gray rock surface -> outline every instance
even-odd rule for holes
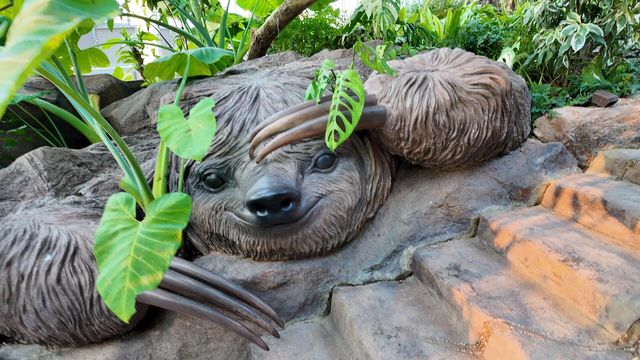
[[[475,221],[481,212],[491,208],[508,208],[539,203],[547,182],[578,170],[575,161],[561,144],[544,144],[530,139],[522,148],[474,169],[439,173],[415,167],[404,167],[400,169],[388,200],[355,240],[334,254],[324,257],[282,262],[260,262],[224,255],[208,255],[196,260],[200,265],[240,283],[251,289],[273,306],[286,320],[310,318],[327,312],[331,289],[342,284],[362,284],[374,281],[398,279],[408,273],[411,254],[418,247],[475,232]]]
[[[284,262],[260,262],[224,255],[210,255],[197,259],[198,263],[246,286],[269,303],[286,319],[310,319],[328,312],[332,290],[339,285],[357,285],[382,280],[392,280],[405,277],[410,271],[411,256],[417,247],[475,233],[476,221],[480,213],[493,208],[511,208],[538,203],[547,182],[577,171],[576,161],[560,143],[545,144],[530,139],[522,148],[474,169],[439,173],[407,165],[400,169],[388,201],[357,238],[346,247],[327,257]],[[180,359],[184,358],[245,359],[253,349],[229,332],[215,325],[183,316],[159,312],[148,315],[147,326],[132,333],[104,343],[76,349],[61,349],[47,350],[37,346],[11,345],[0,347],[0,356],[17,358],[82,359]],[[42,201],[79,202],[77,194],[94,195],[98,208],[113,189],[113,179],[119,179],[119,171],[100,145],[78,154],[75,150],[44,148],[23,157],[4,171],[23,172],[14,182],[0,189],[0,195],[8,197],[13,190],[22,189]],[[154,151],[154,140],[141,136],[127,139],[134,147],[142,162],[149,168]],[[87,169],[76,178],[62,179],[46,176],[59,165],[76,174],[78,167]],[[68,186],[52,185],[59,181],[67,182]],[[8,205],[0,213],[11,211]]]
[[[562,142],[567,148],[578,160],[581,167],[585,169],[600,150],[611,148],[640,148],[640,99],[621,99],[617,104],[606,108],[588,107],[566,107],[554,110],[553,116],[547,115],[540,118],[535,121],[533,133],[543,142]]]

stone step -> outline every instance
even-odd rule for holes
[[[504,358],[509,359],[559,359],[565,355],[581,359],[609,359],[614,358],[629,359],[628,353],[619,350],[610,344],[611,334],[591,320],[555,301],[553,297],[540,291],[535,283],[529,282],[508,266],[501,257],[491,252],[478,239],[461,239],[418,249],[414,254],[412,266],[414,273],[426,287],[436,292],[442,300],[454,307],[461,316],[468,343],[475,343],[478,350],[482,350],[486,359]]]
[[[466,345],[466,334],[457,330],[463,328],[455,326],[460,323],[458,315],[449,310],[432,294],[418,283],[417,279],[410,278],[403,282],[385,282],[353,287],[340,287],[335,289],[332,299],[331,317],[347,343],[350,345],[357,359],[477,359],[472,346]]]
[[[640,185],[605,178],[601,176],[579,174],[562,178],[551,183],[545,193],[542,204],[546,208],[553,210],[557,215],[579,223],[593,230],[612,238],[617,244],[627,246],[640,254]]]
[[[640,149],[611,149],[601,151],[591,162],[586,172],[588,174],[599,174],[612,177],[616,180],[626,181],[640,185]]]
[[[286,328],[280,332],[282,338],[278,339],[270,337],[263,337],[270,348],[269,352],[264,351],[255,346],[251,346],[251,354],[250,358],[254,360],[344,360],[355,359],[329,317],[323,319],[287,324]]]
[[[640,262],[633,252],[611,244],[609,240],[602,235],[570,221],[556,217],[553,213],[542,207],[533,207],[507,213],[481,216],[477,237],[508,261],[511,269],[538,284],[542,290],[557,297],[589,319],[601,325],[607,332],[611,341],[624,334],[632,323],[640,317],[640,287],[637,282],[640,275]]]

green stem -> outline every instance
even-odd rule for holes
[[[87,92],[86,88],[82,79],[82,75],[77,58],[67,40],[65,40],[65,44],[70,58],[72,62],[75,72],[77,88],[85,99],[89,100],[88,92]]]
[[[234,61],[234,65],[239,64],[242,60],[243,57],[246,52],[244,51],[243,50],[245,46],[246,38],[248,33],[251,28],[252,22],[254,18],[254,15],[256,7],[258,3],[257,0],[253,7],[252,13],[249,19],[247,26],[244,31],[237,51],[236,52]]]
[[[32,119],[42,130],[47,133],[50,138],[51,142],[58,142],[55,146],[59,147],[63,147],[63,143],[58,140],[60,139],[57,139],[55,134],[47,127],[37,118],[31,113],[24,109],[20,104],[16,104],[16,105],[21,111]],[[22,117],[18,116],[26,124],[28,124]],[[15,111],[14,114],[16,114]]]
[[[19,119],[23,122],[23,124],[32,130],[46,142],[52,147],[58,147],[59,145],[54,144],[52,140],[48,138],[45,134],[41,133],[38,129],[33,126],[24,119],[18,115],[15,111],[9,108],[8,111],[10,112]]]
[[[54,115],[63,120],[72,126],[81,133],[92,143],[96,143],[100,142],[100,138],[92,128],[88,126],[80,119],[71,113],[55,105],[41,99],[36,98],[26,101],[32,104],[38,106],[42,109]]]
[[[199,21],[191,15],[191,14],[178,4],[172,0],[168,1],[191,23],[205,40],[208,46],[215,47],[215,45],[212,40],[207,31]]]
[[[155,47],[175,53],[176,51],[175,49],[165,46],[158,44],[146,42],[136,41],[113,41],[111,42],[98,44],[89,48],[96,48],[105,46],[110,45],[122,44],[125,45],[133,45],[140,44],[146,46],[150,46]]]
[[[170,152],[164,140],[161,140],[159,145],[154,176],[154,181],[152,191],[155,198],[158,198],[163,195],[168,191],[168,173],[170,156]],[[179,106],[181,98],[185,88],[190,68],[191,55],[187,55],[187,61],[184,73],[174,101],[174,106]]]
[[[191,34],[183,30],[157,20],[142,16],[128,13],[124,13],[120,16],[127,17],[131,17],[140,19],[160,26],[168,29],[188,39],[193,42],[196,46],[201,47],[205,47],[207,46],[197,38]]]
[[[47,119],[56,132],[57,135],[61,142],[64,147],[68,147],[68,145],[65,140],[64,137],[60,131],[58,126],[55,123],[51,117],[48,112],[40,108],[41,112],[47,117]]]
[[[179,177],[178,192],[183,192],[184,182],[184,178],[185,162],[184,158],[181,158],[180,161],[180,172]]]
[[[46,69],[40,66],[38,72],[50,81],[76,105],[77,110],[82,110],[88,116],[84,119],[93,125],[95,130],[99,129],[105,131],[113,140],[122,153],[127,163],[120,165],[127,174],[127,164],[132,174],[128,174],[137,185],[141,196],[143,209],[146,209],[153,199],[153,195],[142,170],[135,157],[124,141],[103,116],[82,96]],[[106,146],[110,140],[102,138]]]

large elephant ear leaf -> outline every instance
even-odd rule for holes
[[[346,141],[355,130],[361,117],[364,108],[365,100],[365,93],[364,86],[357,72],[352,69],[348,69],[338,75],[335,88],[333,95],[325,136],[325,141],[329,149],[333,151],[345,141]]]
[[[149,204],[145,218],[141,221],[136,219],[136,200],[127,193],[119,193],[112,196],[108,201],[97,231],[94,247],[94,253],[99,273],[97,281],[97,289],[108,308],[126,324],[136,312],[136,297],[143,292],[156,289],[159,285],[181,243],[182,230],[186,227],[191,213],[191,198],[183,193],[171,193],[164,195]]]
[[[202,161],[208,150],[212,142],[215,135],[217,126],[215,116],[212,110],[215,104],[213,99],[209,98],[204,98],[191,109],[188,119],[185,119],[181,108],[175,105],[165,105],[160,108],[158,114],[158,122],[157,129],[161,138],[167,145],[170,150],[182,158],[198,161]]]
[[[7,105],[15,93],[21,86],[34,69],[51,56],[69,34],[84,20],[88,19],[99,20],[117,15],[119,11],[118,3],[114,0],[26,0],[14,20],[8,32],[5,47],[0,50],[0,101],[0,118],[4,114]]]

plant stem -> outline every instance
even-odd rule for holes
[[[92,128],[88,126],[80,119],[71,113],[55,105],[41,99],[35,98],[27,101],[27,102],[37,106],[48,112],[49,112],[68,123],[81,133],[92,143],[98,143],[100,140],[99,136],[96,133]]]
[[[39,67],[38,72],[54,84],[64,95],[70,99],[80,113],[85,113],[85,120],[89,122],[99,134],[102,129],[112,139],[120,150],[125,159],[126,163],[119,161],[120,165],[125,172],[136,184],[142,200],[142,206],[145,210],[153,199],[153,195],[142,170],[135,157],[124,141],[108,122],[104,118],[85,98],[44,67]],[[107,147],[110,143],[109,139],[101,138]],[[117,161],[119,157],[112,151]]]
[[[193,42],[196,46],[201,47],[205,47],[207,46],[194,36],[191,34],[183,30],[160,21],[143,16],[128,13],[124,13],[120,16],[127,17],[131,17],[136,18],[153,23],[160,26],[168,29],[188,39]]]
[[[102,43],[88,48],[96,48],[105,46],[110,45],[122,44],[123,45],[133,45],[140,44],[142,45],[155,47],[175,53],[176,51],[175,49],[165,46],[158,44],[146,42],[136,41],[126,41],[122,40],[124,41],[115,41],[106,43]]]
[[[158,149],[158,151],[155,172],[154,171],[153,195],[156,199],[165,194],[168,190],[168,186],[167,175],[169,166],[170,152],[165,142],[161,139]],[[182,95],[186,86],[186,84],[190,68],[191,55],[187,55],[187,61],[184,73],[174,101],[174,106],[179,106]]]
[[[77,58],[73,50],[69,44],[67,40],[65,40],[65,44],[70,58],[72,62],[75,72],[76,82],[78,89],[82,95],[86,100],[89,100],[88,92],[87,92],[86,88],[82,79],[82,75]]]

